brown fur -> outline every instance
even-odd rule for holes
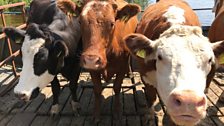
[[[87,56],[91,56],[93,55],[99,57],[101,64],[99,69],[90,69],[90,73],[94,84],[95,104],[95,110],[94,115],[97,122],[100,114],[100,98],[102,90],[101,79],[101,74],[105,80],[108,81],[116,74],[116,78],[114,81],[114,87],[113,87],[115,94],[115,110],[114,108],[116,118],[120,117],[120,108],[119,95],[121,87],[121,84],[126,73],[128,73],[128,65],[129,53],[123,41],[123,37],[130,33],[134,32],[137,25],[137,20],[136,13],[140,11],[140,7],[136,5],[130,4],[128,8],[123,8],[127,3],[122,0],[117,0],[116,2],[110,1],[106,5],[104,4],[94,3],[88,11],[84,10],[87,9],[84,7],[80,17],[81,21],[81,27],[83,34],[83,42],[84,50],[81,59],[81,64],[85,66],[85,62],[84,61]],[[127,15],[127,20],[122,20],[124,15]],[[97,12],[102,11],[102,14]],[[88,6],[88,2],[86,5]],[[133,12],[135,13],[128,13]]]

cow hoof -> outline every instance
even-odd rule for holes
[[[51,115],[53,116],[58,114],[59,112],[59,105],[57,104],[53,105],[52,106],[50,112]]]
[[[79,102],[76,102],[72,100],[71,103],[72,109],[74,113],[75,116],[80,116],[79,111],[80,113],[81,107],[81,106]]]

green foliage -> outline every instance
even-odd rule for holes
[[[125,0],[130,3],[135,3],[140,5],[143,11],[152,1],[153,0]]]

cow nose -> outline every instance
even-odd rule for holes
[[[182,109],[186,108],[191,109],[197,109],[201,107],[205,107],[206,103],[206,97],[204,96],[197,95],[195,92],[191,91],[190,91],[186,90],[188,91],[184,91],[176,92],[172,93],[170,96],[169,102],[171,106],[176,107],[176,109]]]
[[[102,63],[102,61],[100,57],[96,55],[86,55],[84,56],[83,57],[83,64],[85,68],[87,68],[94,69],[99,68]]]

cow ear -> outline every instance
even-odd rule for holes
[[[122,8],[117,11],[117,14],[115,19],[118,20],[116,19],[122,20],[126,22],[132,17],[136,15],[137,15],[137,13],[141,11],[141,7],[139,5],[135,4],[128,4],[126,5]]]
[[[3,29],[3,31],[6,35],[6,36],[17,44],[20,44],[21,45],[23,41],[25,35],[25,31],[23,30],[17,29],[13,27],[7,27]]]
[[[78,13],[77,10],[78,7],[76,3],[75,3],[71,0],[58,0],[56,4],[57,4],[57,7],[61,10],[67,15],[74,15]]]
[[[64,42],[62,41],[56,41],[54,44],[54,55],[57,55],[55,56],[60,58],[61,57],[66,57],[68,54],[68,48]]]
[[[131,34],[127,36],[124,39],[125,42],[128,49],[130,50],[131,54],[139,58],[143,58],[143,59],[148,55],[153,52],[153,47],[152,45],[153,41],[152,41],[145,36],[141,34]]]
[[[224,58],[224,40],[222,41],[220,41],[212,43],[212,48],[216,58],[220,59],[220,58],[224,60],[223,56]]]

